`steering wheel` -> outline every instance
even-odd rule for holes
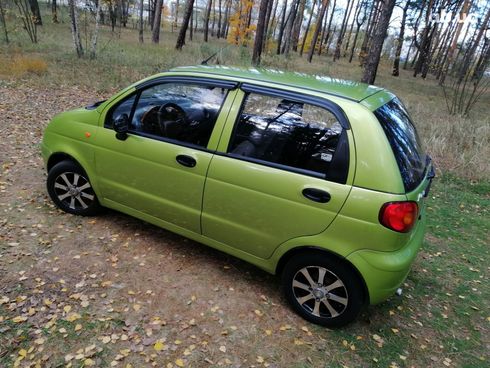
[[[174,103],[168,103],[161,106],[158,111],[158,122],[164,137],[169,137],[169,128],[171,125],[178,126],[182,126],[186,119],[186,114],[182,107]]]

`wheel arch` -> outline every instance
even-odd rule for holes
[[[47,165],[46,167],[48,172],[57,164],[63,161],[68,160],[73,162],[79,166],[83,169],[82,165],[78,162],[75,158],[68,154],[63,152],[54,152],[48,159]]]
[[[369,300],[369,291],[365,281],[358,269],[350,262],[346,258],[341,256],[334,252],[319,247],[313,246],[301,246],[290,249],[282,255],[277,264],[275,271],[275,275],[281,275],[287,262],[295,256],[301,254],[310,253],[317,254],[320,256],[326,256],[331,259],[335,259],[341,263],[345,265],[351,269],[358,279],[362,286],[363,294],[363,302],[368,304]]]

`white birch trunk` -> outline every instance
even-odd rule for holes
[[[101,0],[99,0],[97,4],[96,13],[95,26],[94,33],[92,37],[91,48],[90,54],[90,58],[93,59],[96,57],[96,50],[98,35],[100,20],[101,9],[100,8]]]

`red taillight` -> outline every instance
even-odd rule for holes
[[[407,232],[411,230],[417,220],[418,212],[418,206],[416,202],[410,201],[405,201],[403,202],[393,202],[385,203],[380,210],[379,219],[380,223],[386,227],[397,232]]]

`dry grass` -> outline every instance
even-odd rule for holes
[[[0,56],[0,77],[17,78],[21,78],[29,74],[34,74],[38,76],[41,76],[47,73],[48,66],[47,62],[42,58],[34,56],[25,55],[20,52],[16,52],[9,55],[4,56]]]

